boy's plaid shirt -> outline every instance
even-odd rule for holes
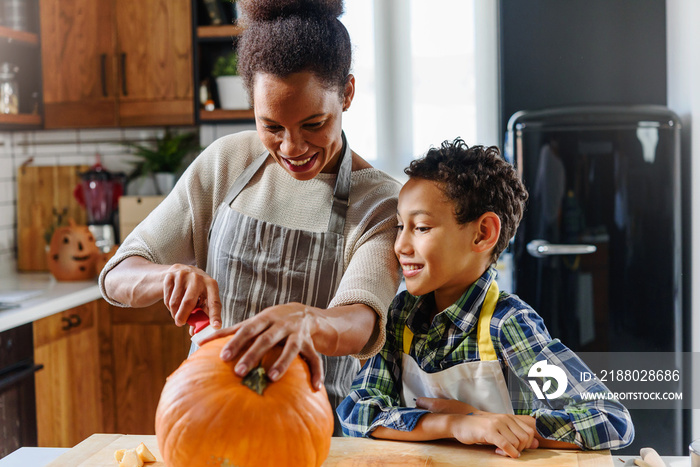
[[[507,378],[515,414],[534,415],[538,432],[545,438],[573,443],[585,449],[614,449],[629,445],[634,437],[634,428],[628,411],[621,403],[610,400],[582,401],[580,393],[610,392],[597,378],[580,384],[574,376],[588,369],[581,359],[557,339],[551,338],[540,316],[517,296],[501,293],[490,326],[490,333],[499,362],[517,377]],[[358,437],[369,436],[376,427],[382,426],[403,431],[411,431],[420,417],[428,412],[423,409],[400,407],[401,379],[401,364],[404,328],[406,324],[414,334],[410,354],[424,371],[431,373],[465,362],[479,360],[476,332],[478,317],[487,290],[497,273],[491,268],[466,291],[459,300],[435,318],[431,327],[425,317],[430,315],[431,295],[416,297],[405,291],[396,296],[389,309],[386,343],[380,353],[368,360],[355,379],[350,394],[337,409],[345,435]],[[566,371],[568,379],[567,391],[554,401],[538,400],[527,382],[527,374],[532,364],[544,359]]]

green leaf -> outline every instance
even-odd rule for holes
[[[234,51],[226,55],[219,56],[214,65],[211,73],[213,77],[226,76],[238,76],[238,56]]]
[[[132,164],[134,168],[128,178],[132,179],[160,172],[176,173],[181,170],[187,157],[201,150],[196,132],[182,133],[174,133],[167,127],[164,136],[156,139],[152,145],[124,141],[123,145],[132,149],[132,154],[140,159]]]

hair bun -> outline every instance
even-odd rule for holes
[[[245,20],[250,21],[268,21],[291,16],[326,18],[336,18],[342,15],[344,11],[343,4],[343,0],[238,0],[240,4]]]

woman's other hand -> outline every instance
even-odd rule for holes
[[[295,357],[299,355],[306,360],[310,368],[312,388],[320,389],[324,378],[322,362],[314,344],[313,335],[318,330],[321,310],[298,303],[288,303],[267,308],[255,316],[233,326],[217,332],[201,343],[203,344],[212,339],[235,334],[222,349],[221,358],[226,361],[230,361],[243,352],[234,370],[237,375],[242,377],[258,364],[264,355],[274,346],[280,344],[284,346],[283,352],[270,368],[267,376],[273,381],[279,379],[286,371]]]
[[[166,306],[170,311],[176,325],[181,326],[185,325],[190,314],[196,307],[201,307],[209,317],[211,325],[216,328],[221,328],[221,303],[219,297],[219,291],[217,282],[202,270],[196,267],[182,264],[174,264],[168,268],[164,275],[163,282],[163,299]]]

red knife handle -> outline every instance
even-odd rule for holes
[[[207,326],[210,322],[209,317],[203,310],[203,309],[198,307],[193,310],[187,320],[187,324],[188,324],[194,327],[194,334],[200,331]]]

